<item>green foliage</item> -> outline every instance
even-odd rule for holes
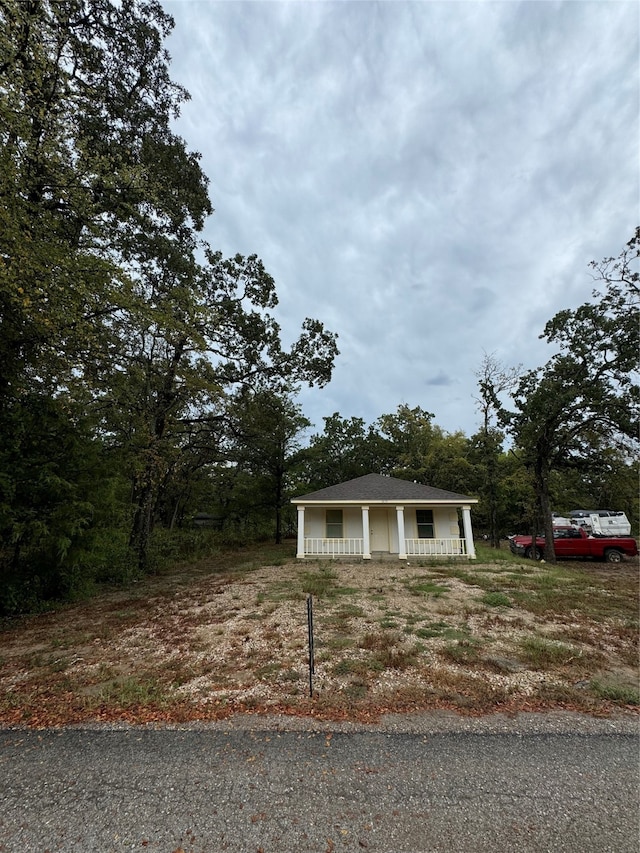
[[[295,456],[300,446],[300,435],[311,424],[294,402],[290,390],[265,387],[252,392],[245,388],[233,398],[228,408],[233,440],[228,456],[234,463],[234,476],[231,481],[235,488],[228,497],[228,503],[234,503],[239,511],[251,518],[265,518],[275,526],[275,540],[278,545],[283,539],[283,523],[289,506],[291,473],[295,463]],[[245,484],[249,485],[241,494],[241,487]]]
[[[498,591],[488,591],[480,599],[482,603],[492,607],[511,607],[512,603],[511,599],[505,593]]]
[[[305,318],[298,339],[285,351],[271,310],[277,305],[275,283],[256,255],[223,257],[200,239],[199,234],[212,208],[199,159],[172,130],[172,122],[188,94],[170,79],[165,41],[174,23],[157,2],[52,0],[30,3],[8,0],[0,6],[0,240],[0,464],[0,574],[15,604],[20,598],[68,596],[99,578],[125,579],[148,566],[153,528],[158,518],[173,528],[191,498],[191,476],[226,458],[229,429],[225,402],[240,386],[328,383],[337,349],[334,336],[317,320]],[[117,518],[110,518],[118,553],[106,558],[101,537],[114,494],[109,484],[124,481]],[[155,543],[154,565],[164,560]],[[122,528],[128,528],[128,543],[121,544]]]
[[[181,564],[215,556],[220,550],[220,544],[219,537],[215,531],[193,528],[169,530],[161,527],[156,527],[151,535],[150,539],[147,571],[160,571],[166,568]]]
[[[324,432],[311,437],[308,447],[298,452],[293,461],[293,474],[300,484],[296,490],[297,494],[319,489],[374,472],[385,473],[389,470],[389,456],[392,445],[371,426],[367,428],[363,419],[355,417],[343,418],[337,412],[331,416],[324,418]]]
[[[630,457],[637,454],[640,417],[640,394],[638,354],[640,350],[640,327],[637,321],[640,292],[636,267],[640,253],[640,232],[639,228],[619,257],[591,265],[600,273],[603,290],[594,292],[595,301],[562,311],[548,322],[542,336],[559,349],[545,366],[523,374],[513,394],[515,411],[503,414],[523,465],[530,474],[535,495],[534,524],[538,520],[545,533],[545,559],[554,562],[551,511],[551,485],[553,472],[574,468],[597,469],[604,455],[613,447]]]
[[[122,708],[130,708],[145,705],[164,705],[168,700],[171,691],[155,677],[147,677],[131,675],[109,683],[102,688],[98,696],[100,702]]]
[[[466,637],[454,643],[448,644],[439,652],[444,658],[460,665],[468,665],[476,663],[479,659],[480,655],[480,646],[479,641],[471,637]]]

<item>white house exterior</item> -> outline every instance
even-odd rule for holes
[[[370,474],[292,499],[298,513],[297,558],[334,558],[379,559],[391,557],[402,560],[439,556],[457,556],[475,559],[470,509],[477,499],[408,481],[375,474]],[[460,531],[459,510],[464,530]]]

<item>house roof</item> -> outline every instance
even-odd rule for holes
[[[460,504],[477,503],[477,499],[411,481],[394,478],[372,473],[291,499],[293,504],[325,503],[396,503],[401,502],[441,504],[446,503],[459,505]]]

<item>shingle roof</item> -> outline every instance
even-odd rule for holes
[[[476,499],[463,495],[406,480],[374,474],[367,475],[312,492],[292,499],[292,503],[331,502],[350,502],[354,501],[371,502],[395,502],[406,501],[430,503],[448,502],[463,503],[477,503]]]

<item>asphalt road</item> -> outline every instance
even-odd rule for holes
[[[0,850],[12,853],[143,851],[210,853],[221,851],[284,853],[303,851],[450,852],[553,851],[639,853],[640,752],[637,731],[628,726],[618,731],[603,723],[582,731],[478,726],[376,730],[254,728],[259,722],[241,726],[161,729],[109,728],[45,730],[0,730]]]

